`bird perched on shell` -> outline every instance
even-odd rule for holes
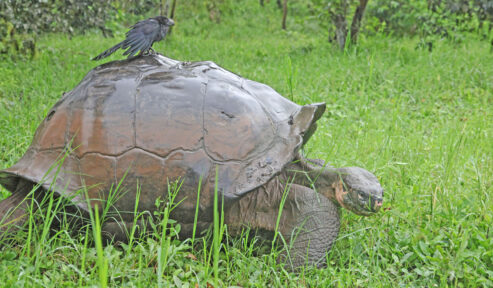
[[[126,34],[125,40],[106,50],[91,60],[100,60],[109,56],[119,49],[126,50],[122,55],[128,55],[130,57],[134,56],[138,51],[140,56],[141,55],[150,51],[154,51],[151,46],[156,42],[163,40],[166,36],[170,27],[174,25],[174,21],[171,19],[164,16],[157,16],[145,20],[141,20],[129,28],[131,28]]]

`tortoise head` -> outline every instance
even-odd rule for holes
[[[325,196],[333,202],[359,215],[370,215],[378,212],[382,205],[383,199],[383,189],[375,175],[364,169],[359,167],[353,167],[335,168],[328,165],[323,160],[315,159],[306,159],[298,154],[296,163],[288,167],[288,170],[297,173],[301,171],[307,175],[307,181],[302,182],[305,186],[315,187],[318,192]]]
[[[378,212],[382,205],[383,197],[383,189],[375,175],[362,168],[356,167],[347,167],[335,170],[339,174],[338,181],[333,181],[332,186],[334,192],[332,199],[334,199],[343,207],[359,215],[364,215],[366,216]]]

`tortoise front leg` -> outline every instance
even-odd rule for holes
[[[307,265],[321,267],[326,265],[325,259],[326,254],[331,248],[338,235],[340,224],[338,207],[331,201],[324,196],[304,186],[293,184],[286,200],[285,206],[283,210],[285,217],[280,230],[284,238],[289,241],[288,249],[283,255],[289,268],[294,269]]]
[[[324,266],[326,252],[329,251],[338,234],[339,228],[339,212],[337,206],[325,197],[309,188],[295,184],[291,184],[289,189],[280,219],[278,229],[288,244],[287,250],[282,255],[281,260],[285,260],[286,264],[291,270],[307,265]],[[229,207],[225,214],[225,222],[228,226],[228,231],[238,234],[243,227],[250,227],[255,230],[275,232],[284,187],[278,176],[265,185],[251,192]]]

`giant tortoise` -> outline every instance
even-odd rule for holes
[[[213,220],[213,200],[215,185],[223,205],[224,222],[232,234],[248,226],[258,231],[274,231],[282,197],[286,195],[279,223],[278,230],[290,243],[292,265],[296,267],[306,264],[321,266],[339,231],[339,206],[360,215],[369,215],[379,210],[382,203],[383,191],[376,177],[362,168],[354,167],[336,169],[325,165],[323,161],[304,159],[300,150],[316,129],[316,122],[326,109],[324,103],[300,106],[284,98],[267,85],[245,79],[220,67],[212,62],[181,62],[158,55],[148,55],[104,64],[91,70],[77,87],[63,96],[48,113],[36,132],[32,143],[23,157],[13,166],[0,172],[0,183],[13,194],[0,203],[0,217],[3,221],[3,230],[11,224],[21,224],[26,221],[27,201],[23,201],[34,187],[38,187],[34,194],[42,195],[49,191],[69,200],[80,211],[103,206],[109,194],[120,182],[118,200],[111,204],[120,217],[106,220],[102,230],[118,239],[126,239],[128,228],[133,222],[137,187],[141,187],[137,211],[156,211],[156,199],[166,199],[170,182],[180,179],[182,183],[175,202],[181,202],[170,216],[182,225],[181,235],[191,235],[194,224],[199,182],[202,181],[198,213],[197,232],[204,231]]]

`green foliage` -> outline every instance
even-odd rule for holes
[[[488,31],[483,31],[483,27],[490,27],[493,20],[493,2],[486,0],[414,0],[410,1],[406,0],[394,0],[390,1],[378,0],[369,1],[369,5],[367,13],[368,28],[376,31],[380,31],[399,35],[406,34],[412,35],[417,34],[424,38],[432,35],[436,35],[457,40],[461,38],[459,33],[464,32],[481,32],[483,37],[488,37],[491,28],[487,28]]]
[[[472,32],[478,34],[483,39],[489,41],[493,40],[493,1],[487,0],[396,0],[389,1],[384,0],[370,0],[363,19],[363,34],[370,34],[382,33],[397,36],[419,36],[424,44],[440,38],[447,38],[459,42],[464,40],[463,32]],[[332,1],[320,0],[312,0],[308,1],[290,1],[289,4],[288,29],[293,30],[301,30],[298,25],[304,26],[304,30],[315,26],[313,20],[318,20],[317,25],[328,30],[330,42],[334,37],[336,29],[334,24],[336,15],[348,15],[347,23],[350,24],[359,1],[353,0],[336,0]]]
[[[159,14],[159,9],[161,5],[161,0],[118,0],[116,1],[111,1],[114,8],[119,11],[124,12],[131,15],[146,15],[150,10],[153,17]]]
[[[6,0],[0,2],[0,17],[6,21],[12,23],[15,29],[22,33],[30,33],[39,34],[49,32],[66,32],[70,33],[79,32],[83,32],[88,29],[98,28],[104,31],[105,29],[104,25],[114,11],[109,0],[94,1],[90,0]]]
[[[35,42],[33,38],[27,34],[17,34],[12,23],[8,22],[4,19],[0,18],[0,57],[4,55],[24,55],[32,57],[36,54],[36,46]]]
[[[123,0],[117,1],[103,0],[6,0],[0,2],[0,54],[21,55],[33,56],[35,52],[35,41],[37,36],[45,33],[56,32],[67,33],[71,35],[78,33],[84,33],[90,30],[98,29],[106,36],[112,35],[112,30],[106,27],[121,29],[122,24],[127,24],[127,21],[137,19],[132,15],[139,15],[144,14],[154,8],[153,17],[159,13],[160,0]]]
[[[114,12],[109,0],[100,1],[86,0],[51,0],[47,1],[43,0],[6,0],[0,2],[0,30],[3,35],[0,36],[0,53],[11,55],[23,55],[34,56],[36,49],[35,41],[37,35],[49,32],[64,32],[72,34],[75,32],[83,32],[89,29],[97,28],[102,30],[106,34],[111,32],[105,28],[105,23]]]

